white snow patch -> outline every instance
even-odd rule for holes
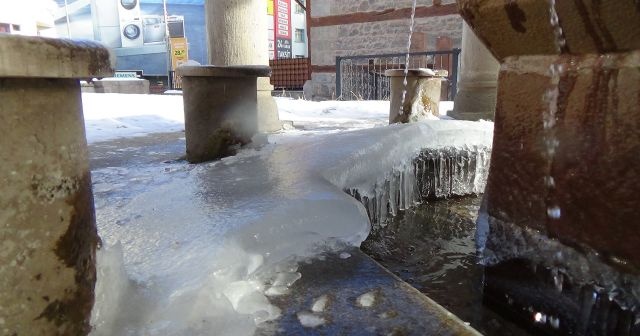
[[[324,311],[325,310],[329,300],[329,298],[327,294],[323,295],[318,298],[313,302],[311,310],[315,313],[320,313]]]
[[[299,322],[305,327],[311,328],[315,328],[320,326],[326,323],[325,319],[323,317],[315,315],[311,313],[305,312],[298,312],[297,315]]]
[[[376,295],[374,291],[363,294],[357,298],[356,303],[360,306],[366,308],[370,307],[374,305],[376,300]]]
[[[182,96],[129,94],[93,93],[82,93],[83,109],[87,139],[89,143],[111,140],[126,137],[143,136],[153,133],[184,131],[184,117]]]
[[[340,258],[341,259],[347,259],[351,257],[351,254],[347,252],[342,252],[342,254],[341,252],[339,256]]]

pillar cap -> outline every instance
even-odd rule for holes
[[[75,40],[0,34],[0,77],[41,78],[79,78],[110,77],[113,73],[114,58],[108,49],[98,42],[82,40]]]
[[[420,68],[416,69],[409,69],[407,72],[407,77],[435,77],[436,73],[432,70],[427,68]],[[405,69],[390,69],[385,71],[385,76],[390,77],[405,77]]]
[[[254,65],[226,66],[204,65],[200,65],[198,66],[181,66],[176,69],[178,75],[188,77],[245,77],[271,77],[271,70],[270,66]]]

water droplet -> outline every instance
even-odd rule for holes
[[[552,176],[549,176],[545,177],[545,184],[550,188],[554,188],[555,186],[555,180]]]
[[[561,274],[555,274],[553,278],[556,289],[560,292],[562,292],[563,288],[564,276]]]
[[[557,329],[561,328],[560,327],[560,321],[558,317],[551,316],[549,319],[550,324],[552,328]]]
[[[560,219],[561,215],[561,210],[559,206],[553,206],[548,208],[547,209],[547,214],[549,218],[554,219]]]
[[[542,313],[538,312],[537,311],[534,315],[534,321],[537,323],[543,323],[542,321],[544,317],[546,323],[546,318]]]

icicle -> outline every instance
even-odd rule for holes
[[[384,182],[377,183],[373,189],[373,194],[368,197],[362,197],[361,201],[367,209],[370,219],[374,226],[385,226],[387,221],[401,210],[405,210],[423,201],[433,199],[482,193],[486,184],[488,171],[490,149],[483,147],[472,147],[470,148],[445,148],[424,150],[411,163],[403,164],[390,173]],[[356,195],[362,195],[362,191],[353,189],[349,194]]]

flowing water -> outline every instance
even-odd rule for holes
[[[413,0],[411,17],[410,20],[410,25],[407,46],[407,52],[405,60],[404,77],[403,84],[404,86],[402,94],[402,99],[401,101],[399,114],[402,115],[404,111],[404,106],[406,98],[407,88],[408,83],[407,79],[409,67],[411,44],[415,21],[415,17],[417,2],[417,0]]]
[[[483,291],[484,269],[477,261],[475,237],[475,220],[479,209],[481,197],[469,197],[436,201],[423,204],[414,209],[401,212],[386,227],[375,230],[362,246],[364,251],[401,278],[486,335],[530,335],[526,331],[518,327],[490,309],[483,305]]]
[[[545,183],[547,190],[547,216],[550,221],[559,220],[562,215],[562,210],[554,198],[555,180],[551,172],[552,166],[559,143],[556,129],[558,106],[558,101],[560,93],[559,87],[560,79],[565,71],[565,66],[561,61],[557,61],[549,66],[548,74],[550,78],[550,85],[542,99],[548,108],[543,115],[544,139],[547,163],[547,170],[549,173],[545,178]],[[549,4],[550,24],[553,30],[556,50],[560,53],[564,51],[566,47],[566,42],[563,31],[561,27],[555,5],[555,0],[549,0]]]

